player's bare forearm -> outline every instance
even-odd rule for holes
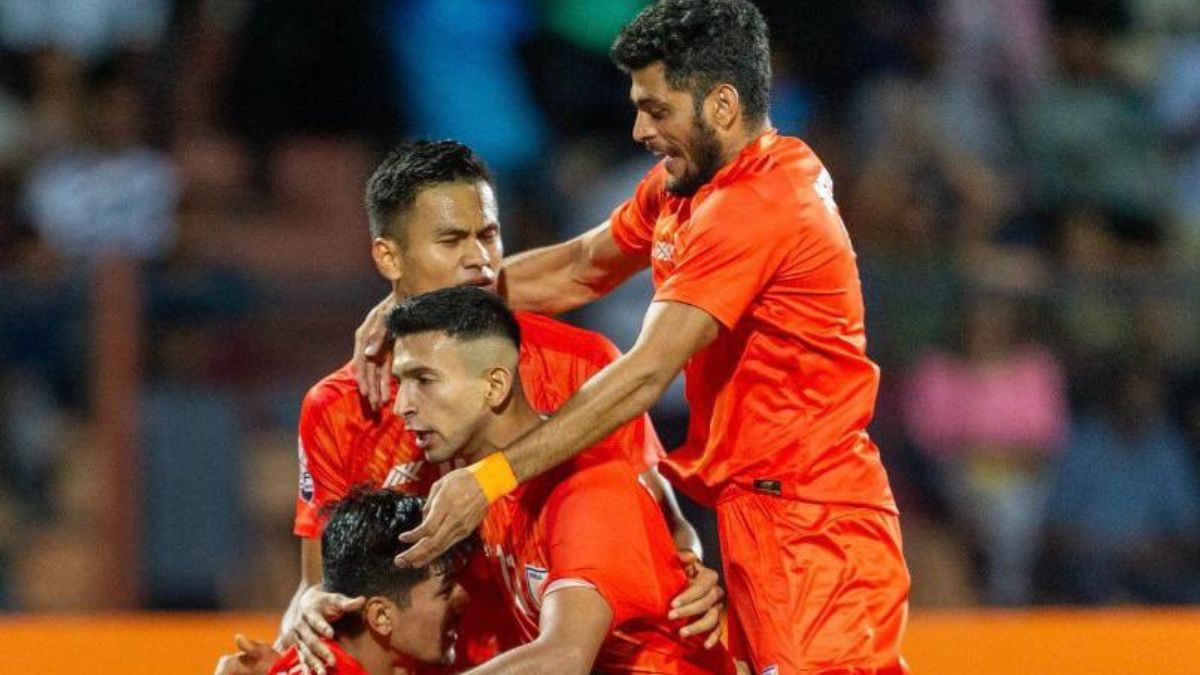
[[[599,592],[592,588],[578,587],[557,590],[547,595],[539,620],[539,637],[534,641],[503,653],[479,667],[468,671],[467,675],[498,675],[504,673],[516,673],[542,675],[585,675],[589,673],[608,631],[613,616],[610,608]]]
[[[544,314],[558,314],[581,306],[601,297],[647,265],[648,261],[626,255],[614,242],[607,222],[590,231],[563,243],[535,249],[504,259],[501,277],[501,289],[508,303],[515,309],[532,311]]]
[[[650,307],[640,336],[634,348],[595,375],[547,421],[507,448],[504,453],[519,480],[524,481],[562,463],[613,432],[616,428],[648,410],[677,375],[691,356],[715,339],[719,329],[717,321],[705,312],[689,305],[671,302],[654,302]]]
[[[588,655],[577,645],[560,643],[555,645],[541,639],[506,652],[467,672],[466,675],[497,675],[515,673],[534,675],[589,675],[594,654]]]

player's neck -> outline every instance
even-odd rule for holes
[[[406,670],[394,668],[395,655],[380,643],[379,639],[367,629],[354,636],[338,636],[335,641],[349,656],[359,663],[369,675],[406,675]]]
[[[773,128],[768,118],[764,118],[762,121],[751,124],[743,124],[734,136],[734,141],[725,145],[722,151],[721,164],[722,168],[733,162],[746,147]]]
[[[542,420],[541,414],[531,406],[522,391],[518,390],[507,407],[491,419],[483,432],[479,446],[474,458],[468,458],[468,461],[476,461],[493,452],[503,450],[540,424]]]

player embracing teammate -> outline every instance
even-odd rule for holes
[[[590,302],[649,265],[656,291],[635,347],[596,375],[546,422],[475,465],[450,472],[435,484],[423,524],[408,538],[420,540],[400,558],[407,564],[422,565],[479,525],[492,500],[570,459],[648,409],[681,370],[692,416],[687,443],[663,461],[662,470],[674,485],[716,510],[730,605],[729,640],[732,653],[759,674],[907,672],[899,649],[906,620],[909,583],[895,505],[878,450],[867,434],[878,387],[878,369],[866,354],[863,304],[854,251],[836,205],[831,177],[807,144],[774,131],[767,116],[770,73],[766,23],[750,0],[659,0],[622,29],[610,54],[631,79],[635,141],[663,158],[607,222],[566,243],[529,251],[505,260],[500,284],[512,307],[554,315]],[[364,329],[383,321],[380,313],[367,318]]]

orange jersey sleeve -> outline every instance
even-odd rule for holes
[[[545,507],[546,540],[549,572],[543,588],[552,589],[557,581],[580,580],[592,584],[605,599],[613,612],[613,629],[636,618],[665,620],[670,599],[686,585],[686,578],[677,560],[674,545],[661,514],[646,490],[620,464],[606,463],[575,472],[554,490]],[[631,527],[630,520],[642,525]]]
[[[323,505],[345,496],[349,490],[348,473],[342,465],[343,454],[336,422],[338,399],[315,387],[306,394],[301,407],[298,436],[299,480],[293,533],[304,538],[314,538],[320,535],[322,527],[320,512]]]
[[[611,233],[615,241],[622,250],[631,255],[640,256],[648,256],[652,249],[654,231],[660,210],[666,174],[664,166],[660,163],[651,170],[639,183],[633,196],[615,209],[610,218]]]

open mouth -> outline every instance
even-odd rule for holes
[[[410,430],[414,438],[414,442],[417,447],[421,449],[427,448],[430,444],[434,435],[434,431],[424,430]]]

